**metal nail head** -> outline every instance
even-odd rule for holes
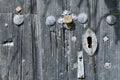
[[[21,25],[24,21],[24,16],[19,14],[18,14],[14,16],[13,20],[14,24],[19,25]]]
[[[110,25],[114,25],[116,22],[116,17],[113,15],[108,15],[106,18],[106,22]]]
[[[86,13],[80,13],[78,16],[78,21],[83,24],[87,22],[88,21],[88,17]]]
[[[46,25],[51,26],[55,24],[56,20],[54,16],[48,16],[46,19]]]

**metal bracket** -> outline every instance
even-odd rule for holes
[[[78,52],[78,60],[77,58],[78,64],[77,77],[79,79],[83,79],[84,77],[84,64],[83,55],[83,51],[79,51],[81,52]]]

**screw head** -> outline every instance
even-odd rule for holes
[[[78,16],[78,21],[83,24],[87,22],[88,21],[88,17],[86,13],[80,13]]]
[[[17,7],[16,8],[16,12],[19,12],[23,9],[19,6]]]
[[[110,25],[112,25],[116,23],[116,17],[113,15],[108,15],[106,18],[107,23]]]
[[[104,66],[106,69],[110,69],[111,67],[111,63],[107,62],[104,64]]]
[[[15,15],[13,19],[14,24],[19,25],[21,25],[24,21],[24,16],[19,14],[20,15]]]
[[[104,42],[108,41],[109,39],[106,35],[103,39]]]
[[[47,25],[51,26],[55,24],[56,20],[54,16],[48,16],[46,19],[46,25]]]

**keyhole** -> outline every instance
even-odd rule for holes
[[[88,48],[92,48],[92,37],[89,36],[87,39],[88,44]]]
[[[82,57],[79,57],[79,60],[82,61]]]

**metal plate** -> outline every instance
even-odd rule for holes
[[[82,39],[82,44],[84,49],[87,53],[89,56],[95,55],[94,54],[97,48],[97,39],[95,34],[91,29],[87,29],[87,31],[83,34]]]
[[[81,51],[79,52],[78,53],[78,69],[77,78],[80,79],[84,78],[84,65],[83,56],[83,52]]]

